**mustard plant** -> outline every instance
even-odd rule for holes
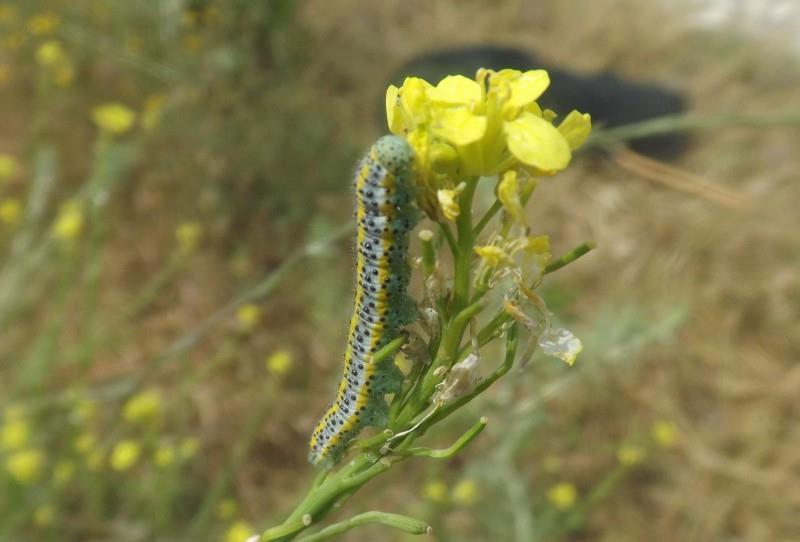
[[[549,239],[530,226],[524,209],[541,180],[567,168],[574,150],[582,145],[591,130],[590,116],[574,111],[555,124],[556,112],[541,108],[536,101],[550,84],[546,71],[479,70],[474,79],[452,75],[433,85],[419,78],[408,78],[400,88],[390,86],[386,94],[388,130],[405,140],[413,150],[416,202],[425,219],[417,234],[418,248],[409,259],[422,287],[416,299],[416,322],[372,355],[370,362],[378,365],[401,355],[405,360],[401,387],[389,397],[388,423],[375,434],[353,442],[340,464],[324,464],[304,498],[281,524],[262,533],[260,542],[293,540],[311,526],[321,526],[324,518],[368,482],[410,458],[449,459],[461,451],[486,427],[487,418],[480,418],[448,447],[440,450],[418,445],[418,441],[456,411],[479,396],[514,366],[526,363],[536,348],[571,365],[581,349],[581,343],[569,330],[553,328],[545,301],[535,291],[546,275],[570,263],[593,248],[588,242],[557,258],[551,257]],[[392,513],[369,511],[330,525],[301,539],[308,542],[329,539],[360,525],[377,522],[415,535],[430,531],[426,522]],[[487,359],[488,344],[502,342],[505,350],[499,362]],[[482,206],[478,195],[492,190],[492,204]]]

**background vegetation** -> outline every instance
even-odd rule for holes
[[[499,43],[534,51],[552,63],[587,71],[607,69],[632,78],[659,82],[687,93],[695,113],[796,111],[800,68],[780,39],[744,37],[731,31],[699,29],[686,18],[697,2],[678,8],[630,0],[381,2],[301,0],[4,2],[0,6],[0,399],[0,541],[241,540],[285,516],[314,473],[305,462],[308,433],[333,392],[351,308],[350,176],[355,158],[383,129],[375,114],[393,69],[421,52],[458,44]],[[547,304],[583,339],[586,349],[573,369],[541,358],[468,409],[464,416],[488,416],[491,424],[469,450],[452,462],[407,464],[354,498],[354,511],[380,506],[431,522],[436,540],[791,540],[800,529],[800,428],[798,424],[800,309],[797,128],[739,128],[699,132],[685,155],[669,169],[622,155],[588,155],[537,191],[532,210],[536,225],[549,233],[557,255],[590,238],[599,249],[545,283]],[[365,527],[346,540],[402,539],[402,535]],[[452,420],[453,434],[434,437],[448,444],[467,422]]]

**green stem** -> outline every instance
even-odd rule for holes
[[[585,242],[566,253],[546,266],[543,274],[549,274],[573,262],[597,247],[595,242]]]
[[[456,220],[458,250],[455,254],[455,264],[453,292],[453,300],[454,312],[461,310],[469,304],[471,265],[474,240],[472,226],[472,202],[477,184],[477,179],[471,179],[467,183],[459,199],[461,210]]]
[[[370,511],[352,517],[344,521],[332,525],[312,535],[301,538],[298,542],[318,542],[329,540],[354,528],[371,523],[379,523],[408,533],[417,535],[422,534],[427,534],[431,532],[431,528],[428,524],[416,519],[396,514],[374,511]]]
[[[420,456],[439,459],[445,459],[450,458],[459,452],[464,448],[485,429],[488,422],[488,418],[482,416],[476,423],[448,448],[442,449],[432,449],[420,447],[415,448],[411,448],[403,453],[413,456]]]
[[[643,137],[678,132],[705,131],[725,127],[739,126],[757,128],[800,125],[800,110],[789,110],[784,112],[763,114],[749,113],[725,113],[713,115],[682,115],[666,116],[613,128],[596,130],[581,148],[581,151],[598,147],[606,148],[630,140]]]
[[[473,228],[473,237],[477,238],[486,226],[500,209],[502,208],[502,204],[499,200],[495,200],[495,201],[490,207],[479,221],[477,225]]]

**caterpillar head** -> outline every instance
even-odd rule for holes
[[[374,146],[374,155],[378,162],[389,171],[395,173],[406,171],[410,168],[413,161],[413,151],[409,144],[403,139],[397,136],[391,135],[386,135],[377,140]]]

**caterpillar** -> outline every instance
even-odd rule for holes
[[[356,283],[354,310],[350,322],[347,346],[344,355],[344,368],[335,400],[327,409],[311,435],[309,461],[313,464],[332,464],[337,461],[354,437],[366,426],[384,427],[388,421],[388,407],[384,395],[398,392],[403,376],[391,359],[373,364],[372,355],[399,334],[401,327],[413,321],[413,303],[405,294],[411,273],[407,260],[409,233],[416,221],[413,184],[413,151],[406,141],[396,136],[384,136],[379,139],[360,162],[355,175],[357,236]]]

